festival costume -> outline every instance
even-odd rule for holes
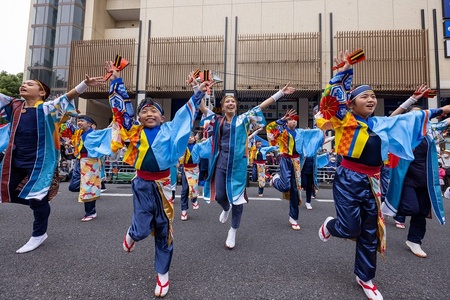
[[[426,230],[426,218],[431,218],[431,210],[432,208],[440,224],[445,224],[444,209],[439,180],[438,161],[436,146],[436,141],[437,133],[446,129],[448,125],[446,121],[431,124],[430,129],[420,145],[416,147],[414,152],[415,158],[414,162],[402,159],[393,160],[390,179],[390,183],[386,197],[386,201],[382,204],[382,211],[387,215],[396,216],[402,216],[404,221],[404,216],[411,216],[408,234],[407,241],[413,243],[413,247],[407,244],[416,255],[420,257],[426,257],[426,253],[420,249]],[[433,109],[430,118],[436,117],[442,114],[442,109]],[[402,185],[402,189],[397,188]],[[426,174],[425,178],[422,174]]]
[[[376,269],[376,251],[385,252],[386,247],[384,222],[381,211],[380,169],[383,161],[387,160],[388,152],[392,153],[402,158],[410,160],[414,158],[412,151],[421,141],[427,129],[429,116],[427,111],[419,111],[408,114],[391,117],[371,117],[366,120],[354,114],[347,110],[347,103],[349,99],[353,73],[353,68],[335,75],[325,89],[320,103],[320,112],[316,117],[318,126],[323,130],[334,128],[337,153],[344,156],[342,164],[337,168],[333,184],[333,189],[337,218],[328,221],[325,227],[332,236],[344,238],[356,239],[356,254],[354,272],[362,281],[368,281],[374,278]],[[370,151],[370,157],[379,156],[379,166],[361,164],[359,160],[364,150]]]
[[[166,274],[169,269],[173,251],[172,236],[172,223],[174,215],[170,175],[170,167],[175,166],[186,149],[196,113],[204,94],[200,92],[195,93],[187,103],[177,111],[173,120],[152,128],[146,128],[133,119],[134,114],[129,97],[121,77],[111,81],[109,99],[114,116],[114,122],[121,134],[113,133],[112,149],[117,150],[123,147],[123,141],[128,139],[130,143],[123,160],[136,168],[136,176],[132,181],[134,212],[132,222],[127,235],[134,241],[139,241],[147,237],[152,233],[155,238],[155,271],[160,274]]]
[[[182,169],[181,176],[182,184],[181,197],[180,195],[181,209],[182,211],[186,211],[188,208],[188,200],[191,199],[192,203],[195,204],[197,203],[198,191],[199,175],[199,171],[198,160],[193,160],[191,153],[196,144],[193,143],[188,145],[184,154],[179,161]]]
[[[289,215],[293,220],[297,221],[299,216],[299,206],[301,203],[301,195],[300,191],[302,186],[301,177],[301,173],[306,157],[312,157],[316,155],[317,151],[322,145],[324,141],[324,133],[319,129],[301,129],[289,130],[286,125],[288,121],[280,119],[270,123],[266,126],[268,140],[271,145],[278,145],[280,154],[280,174],[279,178],[274,178],[273,183],[274,188],[283,193],[282,198],[290,201],[290,206]],[[315,180],[317,187],[317,176]],[[317,166],[314,166],[315,170],[317,170]]]
[[[60,151],[59,126],[66,114],[76,114],[74,102],[70,100],[64,95],[52,101],[44,102],[38,100],[33,108],[25,108],[25,99],[15,99],[0,93],[0,107],[3,111],[4,117],[10,122],[1,125],[0,138],[4,147],[6,146],[5,154],[0,166],[1,171],[0,202],[9,202],[29,205],[33,212],[34,216],[33,231],[31,240],[36,237],[42,239],[33,249],[37,247],[47,236],[46,234],[50,212],[50,206],[48,202],[57,194],[59,183],[57,172],[58,159]],[[19,139],[22,139],[29,148],[22,151],[18,146]],[[30,249],[23,249],[28,243],[16,252],[21,253],[30,251]],[[19,161],[18,157],[30,155],[33,157],[27,157],[26,161]],[[19,163],[23,165],[18,167]]]
[[[222,207],[223,211],[218,219],[222,223],[226,222],[230,213],[232,214],[231,227],[229,230],[225,246],[230,249],[235,248],[236,231],[240,226],[243,210],[243,204],[248,201],[245,188],[247,181],[248,149],[248,135],[249,126],[252,121],[265,126],[265,120],[260,107],[256,106],[250,110],[238,116],[234,115],[229,124],[225,117],[216,115],[209,111],[207,117],[210,121],[208,130],[209,138],[204,142],[197,144],[196,153],[203,158],[209,158],[210,163],[207,177],[204,188],[204,199],[207,201],[215,200]]]
[[[257,148],[255,144],[250,151],[250,155],[249,160],[252,164],[252,182],[258,182],[258,194],[262,196],[266,183],[266,153],[277,150],[278,148],[277,146],[261,147]]]
[[[69,186],[69,190],[75,192],[79,192],[78,202],[84,203],[85,213],[84,221],[91,216],[96,216],[96,200],[100,197],[101,191],[102,165],[101,158],[112,153],[110,146],[112,138],[112,128],[108,128],[101,130],[94,130],[91,128],[85,132],[80,129],[76,129],[72,136],[72,143],[75,149],[74,153],[76,157],[74,168]]]

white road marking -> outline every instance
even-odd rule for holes
[[[254,200],[273,201],[282,201],[282,199],[280,198],[276,198],[258,197],[249,197],[249,200]],[[114,197],[131,197],[134,195],[132,194],[125,194],[117,193],[119,194],[111,193],[102,193],[101,195],[105,196]],[[314,199],[314,201],[321,202],[335,202],[331,199]],[[175,198],[180,198],[179,194],[178,196],[177,194]],[[203,199],[203,196],[199,196],[198,198]],[[305,200],[306,199],[302,199],[304,203]]]

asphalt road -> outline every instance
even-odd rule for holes
[[[356,284],[353,272],[355,245],[353,241],[331,238],[326,244],[319,240],[317,232],[324,218],[335,215],[330,189],[321,189],[313,203],[313,210],[300,209],[300,231],[291,230],[288,220],[288,202],[279,200],[279,193],[272,188],[266,188],[263,199],[259,198],[255,187],[249,187],[248,192],[251,199],[245,206],[241,227],[238,231],[235,249],[230,251],[224,245],[230,223],[221,224],[218,220],[221,209],[217,203],[208,204],[201,200],[199,210],[188,210],[188,221],[181,221],[179,198],[175,202],[176,217],[174,223],[174,252],[170,273],[170,290],[165,299],[366,299],[362,289]],[[98,217],[90,222],[82,223],[83,207],[76,199],[77,195],[67,191],[67,183],[62,183],[58,197],[53,201],[47,240],[35,251],[21,255],[14,253],[31,237],[32,211],[25,206],[3,203],[0,207],[0,299],[152,299],[155,285],[154,258],[154,244],[152,236],[137,243],[135,252],[129,254],[122,251],[122,239],[131,221],[132,213],[132,199],[129,185],[107,185],[108,189],[97,203]],[[395,228],[392,219],[387,219],[388,244],[385,259],[378,255],[378,268],[375,282],[385,299],[448,299],[450,292],[450,227],[439,225],[436,219],[429,220],[423,248],[429,255],[426,259],[416,258],[405,246],[407,231]],[[450,200],[445,200],[447,208]]]

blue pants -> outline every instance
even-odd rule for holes
[[[149,236],[152,229],[154,230],[155,246],[155,258],[154,265],[156,273],[164,274],[169,271],[173,252],[173,242],[168,246],[169,230],[169,220],[164,211],[162,199],[155,181],[147,181],[141,178],[135,177],[132,182],[134,212],[132,220],[132,224],[129,230],[129,234],[134,241],[139,241]]]
[[[188,210],[189,191],[189,187],[188,183],[184,170],[184,168],[182,168],[181,172],[181,176],[182,188],[180,197],[181,209],[182,210]],[[192,199],[192,203],[196,203],[197,201],[197,197],[193,198]]]
[[[366,281],[374,279],[376,271],[376,260],[378,240],[377,233],[377,220],[378,208],[367,175],[350,170],[340,166],[337,169],[333,184],[333,191],[337,218],[332,220],[327,224],[327,228],[332,236],[337,237],[356,240],[356,250],[354,272],[361,280]]]
[[[404,185],[403,187],[400,205],[398,209],[398,215],[403,216],[411,216],[410,224],[409,229],[407,240],[417,244],[421,244],[426,232],[426,218],[430,214],[431,208],[431,200],[430,200],[427,187],[415,188],[410,186]]]
[[[299,216],[299,191],[298,191],[295,177],[295,173],[293,164],[290,158],[288,158],[281,156],[280,161],[280,175],[279,179],[274,180],[273,183],[274,188],[281,192],[286,192],[290,191],[290,206],[289,215],[293,220],[298,220]]]
[[[9,189],[11,197],[11,202],[20,204],[27,205],[32,209],[34,218],[32,236],[36,237],[45,234],[47,230],[48,226],[48,221],[51,210],[47,194],[42,200],[32,199],[28,199],[18,198],[20,191],[15,190],[18,186],[27,176],[31,176],[32,169],[28,169],[14,168],[14,172],[11,172],[9,185]]]
[[[226,190],[226,170],[218,168],[215,171],[216,191],[216,195],[215,199],[219,205],[224,209],[222,210],[228,211],[231,206],[232,212],[232,216],[231,227],[235,229],[239,229],[243,210],[243,204],[237,205],[231,205],[227,195]]]

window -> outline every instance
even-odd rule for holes
[[[81,8],[77,6],[73,6],[74,9],[73,14],[73,23],[78,26],[83,27],[84,19],[84,10]]]

